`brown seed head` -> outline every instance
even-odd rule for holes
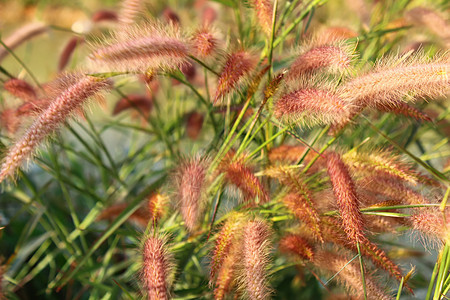
[[[309,244],[307,240],[301,236],[297,234],[287,234],[281,239],[279,243],[279,247],[280,251],[289,254],[293,255],[301,259],[313,261],[314,255],[313,251],[313,247]]]
[[[243,194],[245,203],[258,197],[258,203],[264,203],[269,201],[269,196],[267,192],[258,178],[254,174],[249,165],[245,163],[243,158],[234,159],[234,155],[227,155],[219,167],[219,171],[225,173],[225,179],[230,183],[236,186]]]
[[[243,82],[246,75],[253,71],[256,66],[257,61],[254,56],[250,53],[246,51],[238,51],[228,55],[219,78],[216,93],[214,99],[214,103],[218,103],[218,100],[222,98],[237,88]]]
[[[327,153],[327,169],[333,188],[334,195],[337,202],[342,221],[343,227],[349,239],[354,242],[361,242],[366,240],[364,233],[363,219],[359,207],[359,201],[357,197],[353,181],[346,166],[338,153],[333,152]]]
[[[71,58],[77,46],[82,44],[83,42],[84,44],[84,38],[82,37],[72,37],[68,42],[63,50],[63,52],[61,53],[58,65],[58,71],[60,72],[64,70]]]
[[[23,80],[17,79],[11,79],[7,81],[6,81],[3,86],[5,90],[9,92],[12,95],[21,99],[21,100],[28,101],[36,100],[37,94],[33,86],[32,86],[27,82]]]

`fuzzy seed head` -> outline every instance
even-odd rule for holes
[[[332,274],[337,274],[337,279],[348,291],[359,299],[364,299],[364,291],[361,279],[361,274],[359,265],[354,260],[352,263],[348,263],[350,260],[336,254],[337,253],[322,250],[315,252],[315,259],[314,263],[319,270],[328,270]],[[383,291],[367,273],[365,276],[367,295],[367,299],[371,299],[388,300],[392,298]]]
[[[349,239],[354,242],[361,242],[366,239],[364,234],[362,214],[359,210],[359,201],[357,197],[353,181],[346,166],[342,160],[339,154],[332,152],[327,154],[327,169],[333,188],[334,195],[337,202],[342,221],[343,227]]]
[[[177,197],[179,202],[179,208],[187,229],[192,232],[194,231],[201,220],[202,214],[204,196],[206,188],[207,161],[198,156],[182,162],[181,167],[176,172],[175,176]]]
[[[270,0],[252,0],[252,6],[255,11],[256,15],[257,15],[258,21],[264,32],[266,35],[270,36],[272,32],[272,22],[273,10],[273,6]]]
[[[313,232],[315,237],[318,241],[323,243],[324,241],[322,234],[322,228],[321,230],[320,220],[318,212],[309,198],[305,195],[290,193],[283,198],[283,202],[286,207],[301,221],[305,222],[311,231]]]
[[[4,83],[4,89],[10,93],[10,94],[23,100],[28,102],[29,101],[35,100],[37,96],[36,92],[33,86],[32,86],[27,82],[23,80],[17,79],[10,79]]]
[[[299,235],[295,234],[288,234],[281,239],[279,243],[279,247],[280,251],[289,254],[293,255],[301,259],[308,260],[312,261],[314,256],[313,249],[306,239]]]
[[[123,29],[126,34],[115,33],[112,38],[99,44],[89,56],[94,68],[106,69],[106,71],[120,71],[139,72],[143,73],[149,70],[168,69],[176,69],[185,63],[190,52],[190,43],[179,34],[177,29],[171,26],[162,27],[151,24],[146,24],[137,26],[131,26]]]
[[[0,169],[0,182],[4,180],[8,175],[13,175],[15,171],[21,164],[25,160],[31,157],[38,146],[48,135],[52,133],[76,110],[82,107],[89,97],[94,96],[103,90],[107,90],[111,87],[111,83],[107,80],[103,80],[93,77],[81,75],[73,75],[71,79],[67,79],[68,82],[75,82],[67,87],[67,89],[58,96],[37,118],[25,133],[8,151]]]
[[[315,71],[325,68],[340,70],[344,70],[350,68],[351,56],[347,50],[342,47],[330,45],[321,45],[313,48],[301,55],[293,62],[287,75],[287,79],[293,79],[298,78],[305,74],[309,74]]]
[[[69,62],[77,46],[82,44],[83,42],[84,44],[84,38],[80,37],[73,37],[73,38],[69,40],[60,56],[58,66],[58,71],[60,72],[64,70]]]
[[[306,123],[314,123],[318,122],[327,124],[348,119],[350,110],[349,104],[341,100],[336,94],[331,91],[317,88],[304,88],[282,95],[275,104],[275,109],[274,113],[277,118],[290,121],[302,121]]]
[[[168,201],[168,197],[165,195],[158,193],[152,195],[148,198],[147,205],[148,211],[152,220],[153,224],[157,224],[158,222],[163,216],[166,210],[167,205]]]
[[[142,252],[142,261],[141,278],[145,291],[148,295],[148,299],[165,300],[170,298],[169,291],[169,278],[172,267],[172,257],[167,250],[166,238],[161,236],[150,236],[144,241]]]
[[[243,277],[241,280],[247,294],[250,299],[270,299],[270,289],[268,285],[267,279],[268,257],[270,249],[270,228],[264,221],[260,220],[249,221],[245,227],[244,232],[243,251],[242,255],[244,272]]]
[[[388,103],[383,103],[383,102],[374,104],[379,111],[387,112],[391,112],[397,115],[402,115],[413,118],[419,121],[425,121],[430,122],[433,120],[429,116],[415,107],[411,106],[404,102],[399,100],[393,100]]]
[[[412,216],[411,219],[413,229],[423,233],[429,237],[440,240],[445,241],[450,238],[448,229],[447,228],[448,225],[444,222],[444,216],[442,212],[437,210],[424,210]],[[448,221],[448,213],[446,213],[446,218]]]
[[[422,64],[418,64],[412,59],[409,60],[412,62],[398,63],[395,67],[389,66],[393,64],[389,62],[375,68],[373,71],[355,78],[342,85],[339,89],[338,93],[342,99],[345,99],[358,105],[375,107],[380,103],[387,105],[393,100],[397,100],[408,94],[412,94],[415,98],[422,97],[436,98],[449,93],[449,83],[450,63],[437,60],[433,62]]]
[[[145,0],[123,0],[121,4],[120,12],[118,17],[120,25],[125,26],[123,27],[129,26],[135,23],[136,19],[139,14],[143,9],[144,4]]]
[[[222,226],[220,231],[217,233],[215,243],[214,250],[212,251],[211,262],[210,279],[210,283],[213,282],[217,273],[224,264],[224,260],[232,253],[232,249],[238,247],[238,245],[241,241],[241,234],[242,228],[244,224],[244,215],[240,213],[233,213]]]
[[[235,279],[238,268],[238,263],[240,259],[240,253],[238,249],[237,245],[232,245],[228,255],[223,259],[222,264],[219,269],[217,273],[217,277],[215,282],[214,295],[214,300],[221,300],[225,299],[226,295],[231,291],[235,283]]]
[[[241,158],[234,160],[232,155],[226,157],[219,167],[219,170],[225,174],[225,179],[230,183],[234,185],[242,192],[245,202],[247,202],[258,197],[258,203],[265,203],[269,201],[269,196],[267,192],[258,178],[254,174],[249,165]]]
[[[26,24],[15,31],[7,37],[2,40],[7,45],[9,49],[13,50],[20,45],[25,42],[37,36],[47,32],[49,28],[47,25],[38,22],[34,23]],[[4,47],[0,47],[0,63],[9,53]]]
[[[359,175],[364,176],[369,176],[374,174],[374,171],[378,176],[382,176],[388,178],[400,180],[414,184],[421,182],[427,181],[427,179],[412,168],[412,166],[390,151],[385,150],[383,151],[373,151],[369,153],[365,152],[356,152],[354,151],[346,153],[343,157],[346,164]]]
[[[215,53],[217,49],[218,41],[213,32],[206,27],[204,27],[196,32],[193,37],[193,48],[196,55],[203,58],[210,57]]]
[[[6,109],[1,112],[0,117],[0,122],[2,126],[7,132],[11,134],[16,132],[18,129],[20,125],[21,121],[17,112],[15,109]]]
[[[216,93],[214,99],[214,103],[218,103],[218,100],[222,98],[238,87],[244,80],[245,76],[249,74],[255,68],[257,61],[254,56],[250,53],[246,51],[238,51],[228,55],[219,78]]]

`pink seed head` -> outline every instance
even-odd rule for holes
[[[244,235],[242,256],[244,271],[243,269],[244,274],[241,280],[247,294],[250,299],[269,299],[271,292],[267,280],[268,275],[267,270],[269,262],[268,258],[271,246],[270,241],[271,230],[266,222],[261,220],[256,220],[248,222],[244,229]]]
[[[31,101],[36,99],[37,95],[34,87],[32,86],[27,82],[23,80],[17,79],[11,79],[7,81],[6,81],[3,86],[5,90],[9,92],[12,95],[21,99],[25,101]]]
[[[162,300],[166,300],[170,298],[169,291],[169,278],[172,267],[172,255],[167,250],[167,241],[165,237],[161,236],[149,236],[144,242],[142,252],[142,259],[141,280],[149,299]]]
[[[66,82],[73,82],[57,97],[51,103],[37,118],[25,133],[8,151],[0,169],[0,182],[4,180],[7,176],[14,174],[15,170],[20,166],[22,162],[32,156],[37,147],[48,135],[52,133],[69,117],[86,102],[87,99],[99,93],[100,91],[110,89],[111,85],[110,81],[104,80],[89,76],[81,75],[72,75],[67,77]]]
[[[181,162],[181,166],[174,173],[176,188],[176,192],[179,203],[179,208],[186,226],[189,231],[194,231],[201,220],[205,188],[206,190],[207,161],[199,156]]]

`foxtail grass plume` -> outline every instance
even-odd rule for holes
[[[361,281],[361,274],[360,267],[356,261],[349,263],[349,260],[342,256],[338,255],[334,252],[322,250],[317,250],[314,256],[314,264],[320,271],[328,270],[330,275],[336,274],[336,279],[353,295],[360,299],[364,299],[364,290]],[[390,300],[393,298],[386,294],[376,283],[371,276],[366,273],[365,275],[365,279],[367,294],[367,299]]]
[[[246,220],[244,214],[236,212],[232,212],[229,216],[225,222],[222,226],[220,230],[215,236],[215,244],[211,256],[210,279],[210,285],[216,280],[216,276],[221,268],[224,266],[224,260],[231,254],[233,249],[239,246],[241,242],[242,230],[245,224]]]
[[[430,203],[429,202],[426,197],[420,193],[416,191],[402,181],[392,178],[387,178],[378,176],[365,176],[358,180],[358,185],[363,189],[371,193],[379,194],[383,195],[389,199],[394,200],[401,201],[401,203],[405,203],[413,205]]]
[[[296,234],[287,234],[280,240],[279,244],[279,248],[281,252],[289,254],[301,259],[312,261],[314,260],[314,252],[313,248],[305,238],[300,235]]]
[[[124,0],[121,2],[121,6],[120,11],[118,16],[119,24],[124,27],[126,27],[134,24],[135,23],[138,16],[143,11],[144,7],[145,0]]]
[[[243,269],[243,274],[241,278],[241,283],[249,299],[270,299],[271,290],[268,284],[268,276],[269,256],[271,249],[270,238],[271,234],[271,230],[268,224],[264,221],[257,219],[247,223],[244,228],[244,235],[242,255]]]
[[[211,6],[207,6],[203,8],[202,15],[202,25],[206,27],[206,26],[210,26],[217,18],[217,11],[213,8]]]
[[[413,118],[419,121],[431,122],[432,120],[427,114],[416,108],[402,101],[398,100],[393,100],[388,103],[379,103],[375,104],[377,110],[384,112],[389,112],[393,113],[397,115],[402,115],[408,117]]]
[[[0,123],[3,129],[4,128],[9,134],[15,133],[18,129],[21,123],[20,117],[15,109],[8,108],[3,110],[0,115]]]
[[[24,103],[16,109],[16,112],[19,117],[36,115],[42,112],[43,111],[50,105],[51,101],[52,100],[48,99],[42,98],[44,99],[38,99]]]
[[[374,107],[379,103],[387,104],[400,99],[407,94],[411,94],[416,98],[420,97],[435,98],[449,93],[449,82],[450,62],[444,57],[428,62],[421,58],[424,54],[419,53],[401,61],[393,59],[385,59],[380,61],[376,67],[369,72],[354,78],[341,85],[338,90],[338,93],[341,98],[362,106],[370,106]]]
[[[167,248],[167,237],[152,233],[145,239],[142,249],[142,259],[141,280],[143,284],[144,290],[148,297],[148,299],[161,300],[165,300],[170,299],[169,286],[170,288],[171,273],[173,268],[172,257]]]
[[[359,209],[359,203],[354,184],[347,167],[342,160],[340,154],[333,152],[327,153],[327,169],[333,188],[334,195],[337,202],[343,227],[349,239],[350,240],[355,243],[360,243],[366,240],[362,215]]]
[[[234,185],[242,192],[245,202],[249,202],[251,200],[255,200],[256,197],[258,197],[258,202],[254,202],[249,204],[260,204],[265,203],[269,201],[269,195],[260,181],[255,175],[251,169],[248,163],[246,163],[244,157],[236,158],[234,154],[232,153],[227,155],[219,166],[219,172],[225,173],[225,177],[226,181]]]
[[[68,42],[64,48],[60,56],[58,64],[58,71],[60,72],[64,70],[68,64],[77,46],[82,45],[80,44],[84,43],[84,38],[82,37],[72,37]]]
[[[251,53],[247,51],[237,51],[227,55],[225,63],[221,72],[219,78],[215,95],[213,103],[217,105],[218,101],[239,87],[245,80],[246,76],[250,74],[255,69],[257,62],[256,57]]]
[[[427,182],[430,180],[413,169],[412,165],[402,160],[402,158],[391,151],[385,150],[379,150],[377,151],[366,152],[360,151],[351,151],[342,156],[345,162],[357,175],[366,176],[374,175],[375,172],[379,176],[400,180],[413,184],[417,184],[419,182]]]
[[[162,15],[162,16],[166,21],[174,26],[180,26],[180,19],[177,13],[170,8],[168,7],[167,7],[163,10]]]
[[[23,43],[35,37],[47,32],[50,28],[46,25],[41,23],[31,23],[21,27],[12,33],[7,37],[3,39],[4,44],[9,47],[12,51]],[[0,47],[0,63],[9,53],[4,47]]]
[[[273,6],[271,2],[271,0],[253,0],[249,2],[252,6],[256,14],[259,23],[262,29],[267,36],[269,36],[272,34],[273,12]]]
[[[324,241],[322,234],[322,232],[319,215],[316,209],[310,199],[304,194],[303,195],[299,194],[289,193],[282,199],[283,203],[301,222],[305,222],[313,233],[315,238],[320,242],[323,243]]]
[[[195,157],[182,161],[180,167],[175,170],[174,174],[176,194],[179,209],[183,218],[186,227],[191,233],[195,230],[198,224],[202,222],[203,203],[207,186],[207,175],[208,161],[200,156],[195,156]]]
[[[168,196],[160,193],[156,193],[148,197],[147,204],[148,211],[150,215],[152,222],[155,226],[158,222],[164,215],[165,214],[168,202]]]
[[[318,123],[329,124],[337,122],[342,122],[349,119],[351,108],[351,104],[342,100],[339,96],[331,90],[322,88],[306,87],[282,95],[275,103],[274,112],[275,117],[290,122],[301,122],[307,124],[314,124]]]
[[[37,99],[37,95],[36,91],[34,87],[24,80],[18,79],[10,79],[5,82],[3,86],[5,90],[9,92],[12,95],[21,99],[22,100],[27,101],[31,101]]]
[[[303,75],[318,71],[325,68],[332,70],[344,70],[349,68],[352,57],[349,47],[342,45],[333,45],[328,44],[324,45],[320,45],[312,48],[299,56],[292,64],[286,78],[290,80],[302,77]]]
[[[448,212],[442,212],[437,209],[423,209],[411,216],[412,228],[424,234],[428,237],[432,239],[441,241],[446,242],[450,241],[450,236],[447,222],[450,216]]]
[[[193,48],[196,55],[202,58],[206,58],[211,57],[216,53],[218,46],[218,40],[213,31],[208,27],[203,27],[195,32],[192,37]]]
[[[4,180],[8,175],[13,175],[17,168],[21,165],[23,161],[31,157],[37,147],[45,138],[56,130],[66,119],[72,115],[74,111],[82,107],[89,97],[94,96],[103,90],[107,90],[111,88],[111,81],[94,77],[77,74],[66,75],[66,79],[60,79],[70,83],[64,91],[55,99],[51,103],[36,119],[24,134],[8,151],[3,161],[0,171],[0,182]]]
[[[139,72],[143,73],[152,70],[157,70],[161,69],[166,70],[175,69],[186,63],[191,50],[190,42],[181,35],[177,29],[169,25],[165,26],[148,23],[127,27],[120,31],[114,32],[111,38],[106,39],[93,46],[93,50],[90,56],[90,60],[96,70],[102,70],[120,72]]]
[[[239,262],[241,258],[241,254],[238,245],[233,244],[227,256],[223,259],[222,264],[218,270],[214,286],[214,300],[221,300],[226,299],[226,296],[231,292],[234,287],[238,270]]]
[[[361,253],[365,256],[371,259],[374,264],[388,272],[392,277],[400,281],[402,277],[402,274],[399,267],[389,258],[383,250],[366,238],[360,245]],[[322,230],[325,241],[330,241],[345,248],[357,253],[357,248],[356,244],[348,239],[347,234],[342,226],[342,222],[338,221],[337,218],[323,217],[322,220]],[[405,287],[410,288],[406,284]]]
[[[442,38],[447,47],[450,46],[450,25],[446,19],[441,15],[437,12],[425,7],[415,7],[405,13],[405,17],[410,23],[421,26],[424,26],[438,36]]]

